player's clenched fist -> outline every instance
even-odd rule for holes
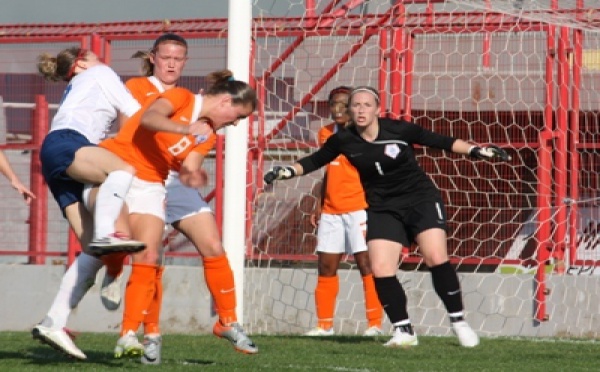
[[[472,146],[469,152],[469,156],[479,159],[487,159],[498,158],[504,161],[510,161],[511,157],[505,150],[495,145],[489,145],[485,147]]]
[[[264,181],[266,184],[270,184],[277,180],[283,180],[290,179],[296,176],[296,169],[292,166],[273,166],[264,176]]]

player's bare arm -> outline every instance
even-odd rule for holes
[[[159,98],[145,111],[140,120],[141,126],[152,131],[158,131],[174,133],[187,135],[189,132],[189,127],[173,121],[168,118],[173,114],[174,109],[170,101],[164,98]]]

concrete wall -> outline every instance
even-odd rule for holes
[[[460,274],[469,323],[483,336],[598,337],[600,328],[600,289],[598,276],[554,276],[549,278],[548,286],[551,290],[547,304],[549,320],[542,323],[534,321],[534,283],[532,275],[476,274]],[[293,269],[253,268],[247,270],[245,293],[245,326],[251,334],[293,334],[302,333],[315,324],[313,291],[316,278],[315,269]],[[63,266],[0,265],[0,292],[3,296],[0,311],[0,330],[26,331],[42,319],[48,309],[57,290],[64,270]],[[167,266],[164,275],[164,301],[161,327],[165,333],[209,333],[216,318],[211,306],[211,298],[204,283],[202,267]],[[429,273],[399,273],[409,299],[409,314],[419,334],[438,335],[449,335],[450,331],[443,307],[433,292]],[[335,327],[337,334],[357,334],[365,329],[364,309],[355,304],[362,304],[362,285],[357,272],[341,270],[341,283]],[[118,332],[122,311],[109,312],[101,306],[97,284],[90,291],[70,319],[69,327],[83,332]],[[102,279],[102,270],[96,283]]]

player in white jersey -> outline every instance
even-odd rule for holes
[[[219,317],[212,332],[230,341],[236,350],[249,354],[257,353],[258,349],[247,335],[235,317],[236,306],[233,274],[223,248],[215,219],[210,207],[197,190],[183,186],[177,173],[171,172],[166,183],[167,193],[166,222],[171,224],[189,238],[202,256],[204,261],[204,275],[209,290],[213,296]],[[47,317],[53,314],[60,314],[60,326],[65,327],[71,309],[75,308],[93,283],[100,268],[105,264],[106,271],[100,291],[103,305],[109,310],[116,310],[120,305],[122,298],[120,282],[121,278],[123,257],[116,254],[103,256],[102,261],[81,253],[66,273]],[[127,88],[139,102],[143,104],[177,85],[187,58],[187,41],[178,35],[167,33],[157,38],[151,51],[138,51],[133,57],[143,58],[143,76],[130,79],[127,83]],[[154,308],[160,308],[161,296],[156,296],[144,320],[144,339],[142,363],[149,364],[160,364],[161,338],[158,329],[159,312]],[[60,351],[81,359],[85,358],[85,354],[69,339],[54,346]],[[157,271],[157,293],[162,293],[162,265]],[[127,347],[135,348],[140,347],[137,339],[133,337]],[[78,272],[77,281],[68,280]]]
[[[68,82],[57,113],[53,119],[50,131],[43,142],[40,154],[43,175],[54,197],[81,244],[84,252],[66,274],[61,286],[66,283],[75,283],[85,276],[83,272],[96,270],[102,265],[101,261],[94,257],[116,252],[138,252],[146,246],[142,243],[128,239],[127,226],[117,233],[115,224],[124,204],[124,200],[134,175],[134,168],[109,151],[96,146],[105,136],[112,122],[120,115],[125,119],[139,110],[140,105],[127,91],[120,79],[112,69],[102,63],[93,52],[76,47],[62,50],[57,56],[46,54],[39,55],[38,70],[47,80]],[[53,306],[45,319],[31,331],[34,337],[77,358],[84,359],[85,355],[73,345],[63,328],[70,310],[68,305],[79,301],[73,293],[57,307]],[[88,183],[100,185],[93,219],[82,203],[83,186]]]

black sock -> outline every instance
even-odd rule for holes
[[[405,292],[396,276],[390,277],[374,278],[375,286],[379,300],[389,319],[392,324],[410,319],[407,312],[407,301]]]
[[[396,328],[398,328],[402,331],[400,332],[411,334],[409,335],[414,335],[414,331],[411,324],[410,323],[406,325],[403,325],[395,327]]]
[[[433,286],[436,292],[444,304],[449,314],[462,313],[464,307],[463,306],[461,290],[457,274],[448,261],[446,263],[429,268],[432,275]]]
[[[457,313],[460,315],[449,315],[450,322],[453,323],[461,321],[464,321],[464,315],[461,313]]]

